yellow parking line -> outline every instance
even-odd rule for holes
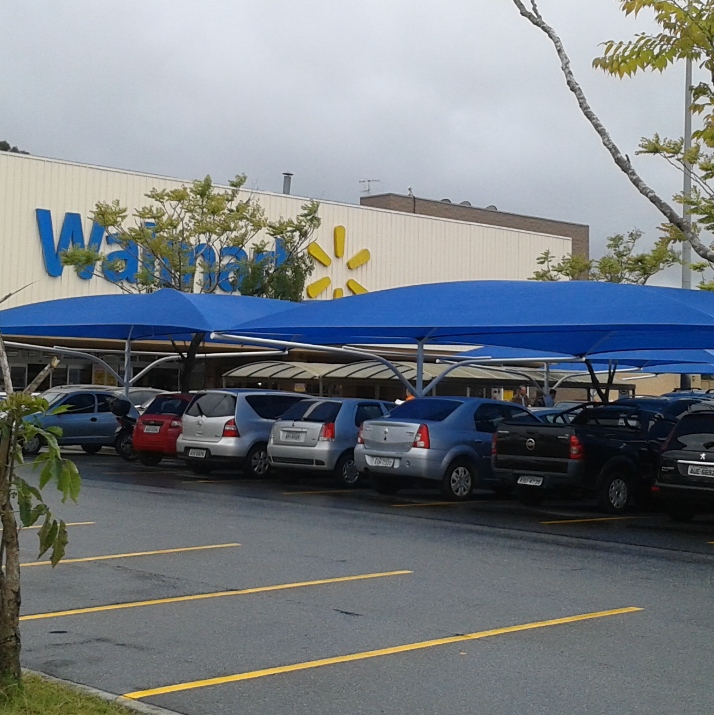
[[[283,495],[311,495],[334,494],[347,494],[351,491],[344,489],[336,489],[334,490],[306,491],[290,491],[282,492]]]
[[[153,696],[254,679],[274,675],[311,669],[319,667],[363,660],[406,652],[518,632],[642,611],[642,608],[628,607],[530,623],[426,641],[375,650],[269,668],[226,676],[131,692],[122,696],[129,699],[139,699]]]
[[[298,582],[266,586],[237,590],[199,594],[143,601],[131,602],[45,613],[28,615],[19,617],[21,621],[36,620],[116,610],[193,601],[233,596],[247,595],[291,589],[389,577],[410,574],[414,572],[407,570],[382,572]]]
[[[65,524],[65,526],[70,527],[88,525],[94,525],[97,523],[93,521],[86,521],[84,522],[70,522]],[[33,529],[40,529],[43,525],[32,525],[34,526],[20,527],[24,530]],[[3,530],[0,528],[0,532]]]
[[[180,553],[194,551],[235,547],[241,546],[237,543],[223,544],[189,547],[128,553],[106,555],[78,558],[66,559],[62,559],[61,564],[65,564],[116,559],[133,557],[157,555]],[[42,566],[51,565],[51,561],[36,561],[21,564],[22,567]]]
[[[566,524],[615,521],[624,520],[641,519],[647,517],[629,516],[620,516],[618,517],[606,517],[592,518],[568,519],[545,521],[539,522],[543,525]]]
[[[397,508],[427,507],[432,506],[452,506],[459,503],[458,502],[439,502],[417,503],[411,503],[393,504],[390,506]]]

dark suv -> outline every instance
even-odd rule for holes
[[[663,446],[655,486],[664,502],[667,511],[672,519],[683,522],[689,521],[700,511],[714,511],[714,410],[711,411],[687,414],[677,423]]]

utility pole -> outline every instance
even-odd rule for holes
[[[687,56],[685,67],[685,109],[683,146],[685,158],[691,147],[692,129],[692,114],[691,110],[692,100],[692,59]],[[692,254],[692,247],[688,240],[682,243],[682,289],[692,289],[692,272],[691,268]],[[692,165],[685,160],[684,165],[683,194],[685,201],[691,197],[692,185]],[[691,374],[680,376],[680,389],[691,389]],[[690,207],[685,203],[683,207],[683,217],[686,225],[691,226]]]

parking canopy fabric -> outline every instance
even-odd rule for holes
[[[714,348],[714,292],[581,281],[553,282],[521,281],[468,281],[410,286],[333,300],[302,304],[298,309],[237,326],[227,332],[248,336],[325,345],[399,343],[424,341],[432,343],[473,345],[482,344],[524,348],[580,356],[617,350],[677,348]]]
[[[152,293],[103,295],[52,300],[8,309],[0,311],[0,331],[7,335],[90,338],[131,340],[170,336],[183,339],[194,333],[220,331],[239,323],[294,309],[298,304],[277,300],[245,296],[210,294],[189,294],[170,289],[163,289]]]

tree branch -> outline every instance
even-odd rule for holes
[[[672,224],[682,232],[698,255],[709,262],[714,262],[714,251],[701,242],[691,229],[690,224],[671,206],[646,184],[635,170],[630,161],[619,149],[604,126],[590,106],[581,87],[573,75],[569,58],[561,40],[553,28],[546,23],[540,13],[535,0],[530,0],[531,10],[527,9],[522,0],[513,0],[521,15],[544,33],[552,42],[560,60],[563,73],[568,87],[574,95],[583,114],[599,135],[603,144],[612,157],[615,163],[625,174],[636,189],[659,210],[668,222]]]

